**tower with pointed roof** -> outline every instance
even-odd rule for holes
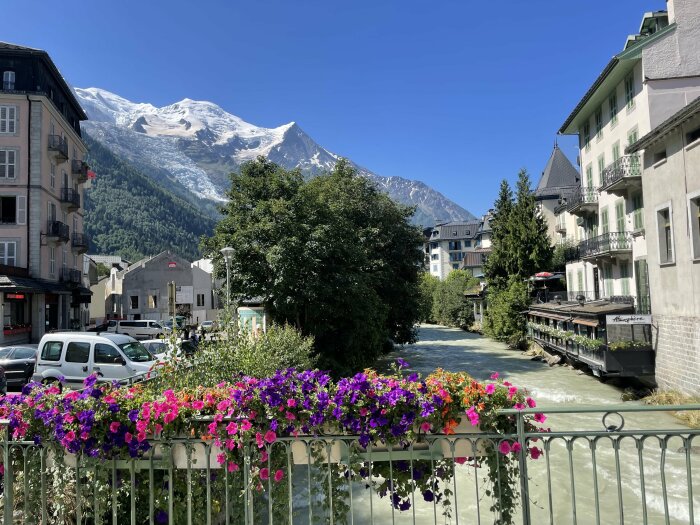
[[[556,143],[542,174],[534,193],[540,212],[546,220],[548,225],[548,233],[554,244],[558,244],[562,241],[562,232],[557,230],[557,218],[555,211],[563,201],[576,191],[580,177],[578,172]],[[564,230],[563,237],[567,237]]]

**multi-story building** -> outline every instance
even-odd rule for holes
[[[488,213],[480,220],[457,222],[450,222],[437,225],[424,231],[426,239],[425,246],[426,263],[429,273],[443,280],[452,270],[465,269],[475,276],[483,274],[483,267],[490,249],[490,234],[489,217]]]
[[[627,154],[637,154],[643,150],[642,183],[645,200],[645,217],[651,303],[656,334],[656,380],[662,388],[678,390],[700,396],[700,98],[698,98],[627,149]]]
[[[81,306],[90,301],[90,292],[83,284],[83,255],[89,247],[83,224],[84,183],[88,181],[88,167],[85,161],[86,148],[81,138],[80,121],[88,118],[48,54],[44,51],[0,42],[0,72],[2,79],[0,90],[0,285],[2,312],[4,323],[0,344],[38,340],[47,330],[82,327],[85,322],[85,309]]]
[[[581,179],[580,187],[557,212],[568,211],[572,216],[571,220],[561,219],[569,234],[569,227],[580,240],[576,249],[570,251],[567,267],[568,287],[570,294],[592,300],[603,298],[634,302],[639,313],[650,311],[641,162],[636,154],[624,155],[625,148],[636,141],[700,93],[700,3],[695,0],[667,0],[668,10],[644,14],[639,33],[628,38],[622,51],[613,57],[560,128],[559,133],[579,136]]]

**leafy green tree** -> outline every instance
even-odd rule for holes
[[[433,296],[433,302],[432,315],[435,320],[441,324],[449,326],[454,326],[462,328],[467,328],[473,324],[474,320],[472,303],[465,298],[465,292],[470,288],[478,284],[479,280],[473,277],[467,270],[456,270],[449,273],[445,280],[439,282],[435,288]]]
[[[427,272],[423,272],[420,276],[419,281],[420,302],[419,309],[419,320],[422,322],[432,322],[436,320],[432,315],[434,295],[436,290],[440,283],[439,278]]]
[[[101,277],[110,275],[110,268],[106,265],[103,263],[97,263],[96,266],[98,277]]]
[[[507,343],[512,347],[520,347],[525,340],[526,328],[526,319],[522,312],[528,309],[530,301],[527,282],[514,275],[509,280],[507,284],[493,292],[489,290],[488,299],[488,308],[484,326],[485,333],[490,337]]]
[[[332,172],[305,181],[297,170],[288,171],[263,158],[243,165],[240,174],[231,174],[232,185],[228,195],[230,201],[222,208],[223,218],[216,227],[214,236],[203,240],[202,251],[214,255],[220,275],[225,275],[218,250],[225,245],[236,248],[231,265],[231,290],[235,297],[260,296],[274,322],[294,325],[305,335],[313,335],[321,366],[330,368],[339,373],[354,371],[369,365],[393,342],[401,344],[414,341],[419,304],[418,274],[422,257],[422,234],[409,223],[413,210],[394,203],[367,179],[358,175],[349,163],[340,160]]]
[[[511,230],[510,225],[513,207],[513,194],[508,182],[504,179],[501,183],[498,197],[494,205],[494,209],[490,223],[492,229],[492,233],[491,237],[493,249],[486,262],[485,267],[485,276],[490,285],[496,285],[504,283],[507,279],[510,271],[509,259],[510,255],[506,247],[510,239]]]

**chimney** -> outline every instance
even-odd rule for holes
[[[671,24],[676,21],[675,20],[675,10],[674,1],[676,0],[666,0],[667,5],[668,19],[668,23]]]

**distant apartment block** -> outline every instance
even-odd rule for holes
[[[490,212],[479,220],[460,222],[451,222],[440,224],[424,230],[426,266],[430,274],[436,276],[443,281],[452,270],[468,270],[474,277],[483,275],[484,265],[487,257],[491,250],[491,243]]]
[[[85,161],[86,148],[81,137],[80,121],[88,118],[46,51],[0,42],[0,162],[0,304],[2,308],[3,331],[0,335],[0,344],[36,341],[48,330],[84,327],[88,320],[87,305],[90,301],[89,279],[85,272],[83,254],[88,250],[89,240],[84,232],[84,185],[88,179],[88,167]]]

